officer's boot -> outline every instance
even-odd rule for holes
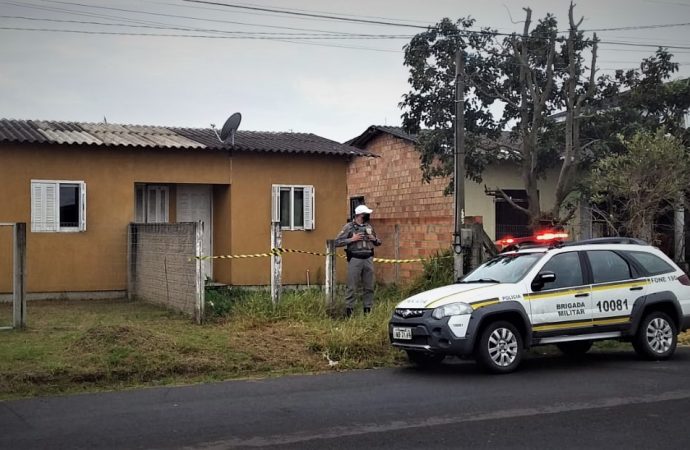
[[[353,315],[353,308],[351,308],[347,307],[345,313],[346,317],[349,318]]]
[[[365,315],[370,314],[371,312],[371,307],[364,307],[363,311]]]

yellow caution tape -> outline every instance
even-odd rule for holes
[[[270,252],[266,253],[231,255],[204,256],[193,258],[203,260],[214,259],[236,259],[255,258],[275,256],[280,256],[284,253],[292,253],[305,254],[319,256],[330,256],[326,253],[307,251],[303,250],[280,248],[273,248]],[[425,261],[425,258],[407,259],[397,259],[377,258],[373,258],[373,262],[394,264],[407,263],[413,263]],[[346,258],[346,255],[338,254],[336,255],[342,258]],[[445,257],[453,257],[451,255]]]
[[[373,260],[374,262],[383,263],[409,263],[420,262],[425,260],[424,258],[410,259],[392,259],[378,258],[374,258]]]

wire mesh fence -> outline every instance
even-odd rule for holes
[[[131,297],[151,303],[157,304],[192,315],[199,322],[203,321],[204,309],[204,281],[202,277],[202,262],[200,261],[203,232],[199,223],[176,223],[174,224],[130,224],[128,235],[128,292]]]

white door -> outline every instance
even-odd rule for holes
[[[203,236],[202,253],[205,257],[212,255],[212,236],[213,232],[212,227],[212,191],[210,185],[188,184],[177,184],[177,209],[176,213],[177,217],[177,222],[194,222],[201,221],[203,224]],[[212,278],[212,259],[207,259],[203,261],[203,267],[204,273],[207,278]]]

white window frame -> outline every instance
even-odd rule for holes
[[[144,223],[169,223],[170,199],[170,190],[168,185],[152,184],[142,184],[135,184],[134,212],[135,216],[135,222]],[[149,192],[155,191],[156,200],[154,205],[156,210],[155,217],[151,217],[149,205]],[[137,197],[139,191],[141,191],[143,201],[142,206],[143,217],[140,217],[138,210]],[[164,202],[161,203],[161,196],[164,196]],[[163,204],[163,209],[159,208]]]
[[[86,183],[81,180],[31,180],[31,232],[82,232],[86,231]],[[78,208],[79,216],[78,220],[79,226],[71,227],[60,226],[60,185],[64,184],[79,185],[79,203]],[[37,202],[44,201],[48,204],[48,200],[52,200],[52,207],[46,204],[42,205]],[[48,190],[53,187],[52,199],[48,199]],[[41,198],[36,198],[39,190],[43,190],[41,194]],[[39,220],[41,215],[43,216],[43,220]]]
[[[281,227],[282,230],[293,231],[306,231],[315,229],[315,220],[316,216],[315,209],[315,189],[313,185],[296,185],[274,184],[272,187],[272,222],[280,222],[280,193],[282,189],[290,189],[290,225]],[[302,189],[304,197],[303,226],[297,228],[294,224],[294,193],[295,189]]]

